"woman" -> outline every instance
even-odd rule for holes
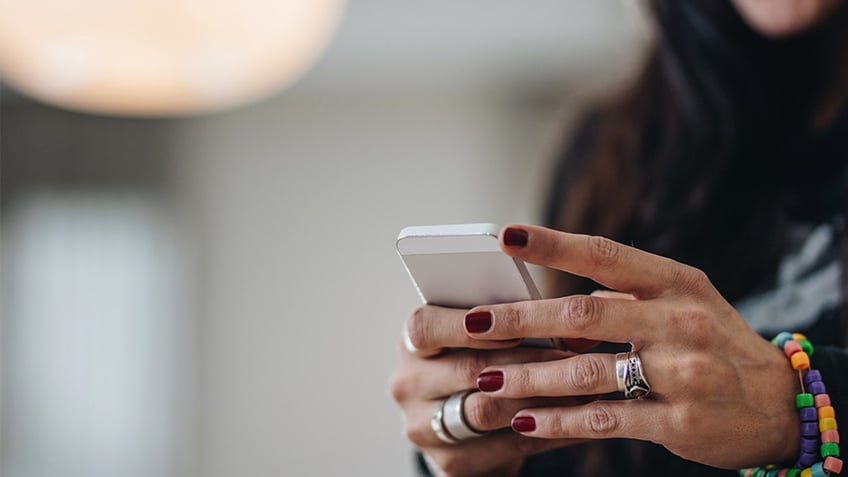
[[[804,407],[811,407],[814,421],[826,409],[848,420],[848,363],[844,275],[848,237],[843,231],[848,137],[848,5],[838,0],[652,0],[658,34],[638,79],[620,97],[588,114],[562,161],[547,217],[555,229],[591,234],[575,235],[532,226],[508,226],[500,236],[505,254],[567,272],[554,278],[556,299],[456,310],[424,306],[408,319],[406,346],[390,387],[404,413],[407,434],[423,455],[422,471],[451,475],[732,475],[730,469],[774,465],[810,467],[828,458],[826,470],[837,472],[839,445],[820,416],[812,452]],[[449,396],[458,396],[467,432],[458,440],[444,435],[443,420],[431,418]],[[571,351],[516,348],[513,337],[565,337]],[[780,338],[782,350],[765,339],[784,329],[803,332],[817,348],[809,354],[802,336]],[[795,407],[796,394],[815,393],[816,405]],[[814,378],[801,361],[801,354],[809,356],[821,379]],[[596,343],[632,343],[634,354],[607,344],[593,348]],[[818,400],[828,393],[832,406]]]

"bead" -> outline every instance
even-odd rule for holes
[[[778,471],[779,470],[773,469],[772,470],[768,470],[766,473],[766,477],[777,477]]]
[[[791,468],[787,470],[786,477],[798,477],[800,474],[800,469],[795,468]]]
[[[838,444],[840,442],[839,435],[838,431],[834,430],[828,430],[821,432],[821,443],[834,443]]]
[[[798,341],[803,339],[807,339],[806,336],[800,333],[792,333],[792,336],[794,340]]]
[[[831,406],[831,401],[828,394],[823,393],[814,396],[814,403],[816,408],[827,406]]]
[[[783,469],[778,472],[777,477],[784,477],[787,475],[788,469]]]
[[[793,354],[804,351],[800,344],[796,341],[788,341],[783,345],[783,350],[787,358],[791,357]]]
[[[835,418],[835,409],[831,406],[825,406],[817,408],[817,415],[819,419],[824,418]]]
[[[809,467],[802,470],[801,469],[800,476],[803,477],[812,477],[812,471]]]
[[[798,342],[805,353],[809,355],[813,355],[814,349],[812,345],[809,340],[805,339],[798,340]]]
[[[812,466],[811,467],[811,473],[813,477],[827,477],[823,469],[822,462],[818,462]]]
[[[805,352],[799,351],[790,356],[790,361],[793,369],[800,370],[809,369],[810,365],[810,358]]]
[[[818,460],[818,454],[814,453],[801,452],[796,466],[804,468],[808,467],[814,463]]]
[[[843,467],[843,462],[841,459],[834,457],[826,457],[823,463],[823,469],[828,472],[835,474],[839,474]]]
[[[827,430],[838,430],[836,420],[833,418],[823,418],[819,420],[819,431],[823,432]]]
[[[800,448],[802,452],[813,453],[819,450],[819,443],[817,438],[804,437],[802,436],[800,440]]]
[[[780,332],[771,342],[782,349],[787,340],[794,340],[792,334],[788,332]]]
[[[746,469],[740,470],[740,476],[743,477],[753,477],[754,468],[748,468],[750,469]]]
[[[823,443],[821,446],[821,454],[822,458],[829,457],[827,456],[839,457],[840,453],[838,444],[834,443]]]
[[[754,477],[766,477],[766,470],[762,468],[756,468],[754,473]]]
[[[810,407],[814,405],[813,395],[809,393],[800,393],[796,395],[796,407],[799,408]]]
[[[817,421],[821,417],[833,417],[831,416],[821,416],[815,407],[806,407],[799,410],[799,417],[802,422],[813,422]]]
[[[806,385],[808,385],[812,382],[817,381],[823,381],[820,371],[813,369],[809,369],[804,375],[803,380]]]
[[[822,394],[826,393],[826,389],[825,384],[821,381],[817,381],[810,383],[808,387],[807,386],[807,391],[815,395]]]
[[[820,422],[801,422],[801,435],[805,437],[815,438],[819,436],[820,430]]]

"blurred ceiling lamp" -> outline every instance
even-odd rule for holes
[[[289,85],[314,62],[327,43],[341,16],[344,0],[0,0],[0,78],[21,92],[48,103],[72,109],[107,114],[141,116],[187,115],[221,110],[258,100]]]

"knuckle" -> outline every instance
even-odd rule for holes
[[[426,326],[426,306],[418,306],[412,313],[407,321],[407,331],[409,339],[413,346],[418,349],[428,349],[428,342]]]
[[[408,440],[415,445],[421,447],[425,446],[431,439],[432,430],[430,427],[428,422],[415,421],[411,419],[406,419],[404,426],[404,431]]]
[[[705,346],[718,331],[718,324],[711,314],[704,308],[693,302],[689,302],[677,308],[676,308],[672,315],[677,329],[685,330],[689,336],[689,340],[693,345],[701,347]]]
[[[563,312],[564,318],[567,322],[567,329],[579,334],[583,334],[591,330],[600,315],[601,300],[595,297],[584,295],[577,295],[568,297],[564,301],[564,308]]]
[[[395,371],[390,378],[389,383],[389,388],[391,395],[395,402],[400,403],[406,401],[409,395],[409,390],[410,386],[408,377],[404,374],[398,371]]]
[[[673,413],[673,424],[676,429],[685,429],[689,431],[693,431],[698,429],[702,429],[705,424],[710,425],[705,414],[697,406],[691,405],[678,405]]]
[[[713,358],[704,354],[696,353],[677,359],[675,366],[675,375],[678,382],[675,386],[682,394],[697,396],[705,400],[713,395],[717,389],[722,389],[722,385],[734,379],[733,374],[727,367],[722,365]]]
[[[456,355],[455,362],[455,373],[463,382],[472,387],[476,387],[477,378],[480,373],[486,366],[486,364],[478,353],[470,352],[466,352]]]
[[[673,271],[671,275],[678,289],[685,293],[698,293],[703,292],[711,287],[711,283],[705,272],[697,268],[677,262],[672,262]]]
[[[596,266],[607,266],[614,265],[619,260],[621,252],[621,244],[602,236],[591,236],[588,240],[588,256]]]
[[[482,431],[495,429],[501,426],[501,416],[503,412],[502,400],[494,399],[489,398],[478,393],[474,394],[481,396],[476,399],[466,399],[464,413],[468,425],[474,429]]]
[[[574,367],[571,373],[566,376],[567,381],[579,394],[590,394],[597,390],[602,382],[604,375],[604,367],[598,359],[586,355],[580,359],[574,361]]]
[[[461,452],[445,452],[437,461],[437,463],[444,476],[449,477],[467,475],[467,467],[469,464],[468,460]]]
[[[585,424],[587,429],[595,436],[609,436],[618,430],[620,426],[620,420],[607,403],[597,402],[593,405],[588,407],[585,418],[586,420]]]
[[[508,336],[516,336],[517,333],[521,333],[524,325],[522,312],[517,306],[510,304],[501,305],[494,309],[494,312],[497,317],[497,326],[500,332]]]
[[[527,396],[532,394],[532,392],[534,381],[534,377],[530,369],[524,366],[520,366],[508,371],[508,381],[505,380],[505,386],[509,387],[510,394],[514,396]]]

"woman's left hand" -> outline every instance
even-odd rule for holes
[[[794,459],[799,453],[800,425],[793,398],[801,386],[782,351],[755,333],[698,269],[599,237],[570,234],[532,226],[507,226],[501,233],[502,248],[509,256],[590,278],[620,294],[606,293],[602,296],[575,295],[561,298],[473,308],[466,316],[466,332],[478,340],[566,337],[634,344],[652,392],[644,399],[596,401],[582,406],[537,408],[518,411],[512,425],[524,435],[540,438],[628,438],[655,442],[686,459],[722,468],[740,468]],[[588,353],[556,361],[488,367],[477,380],[480,389],[500,397],[572,396],[604,394],[618,390],[613,354]]]

